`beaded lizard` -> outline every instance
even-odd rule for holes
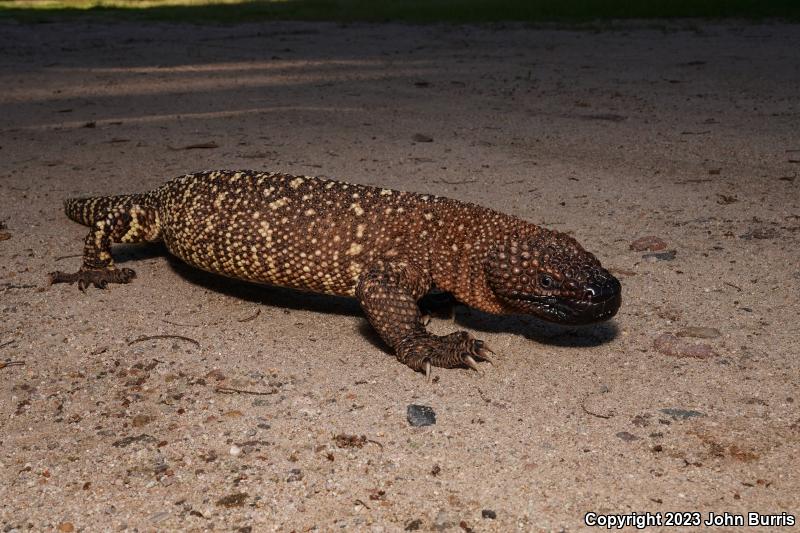
[[[613,317],[621,303],[621,283],[571,237],[480,206],[438,196],[353,184],[329,179],[250,171],[210,171],[180,176],[149,192],[131,195],[69,199],[65,201],[66,216],[92,228],[85,241],[82,266],[77,273],[51,272],[51,283],[77,283],[82,291],[90,285],[104,289],[108,283],[128,283],[136,276],[132,269],[115,267],[110,244],[163,241],[170,252],[192,266],[233,278],[315,292],[357,298],[372,325],[402,363],[430,377],[431,366],[446,367],[467,366],[477,370],[476,359],[490,361],[488,345],[463,331],[439,337],[426,331],[417,301],[433,288],[450,293],[462,303],[493,314],[528,314],[556,323],[573,324],[593,323]]]

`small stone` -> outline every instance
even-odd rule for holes
[[[614,435],[626,442],[630,442],[638,440],[640,440],[640,437],[625,431],[622,431],[617,433]]]
[[[57,526],[57,530],[62,533],[71,533],[75,531],[75,528],[72,522],[62,522]]]
[[[238,507],[242,507],[246,501],[248,497],[248,493],[234,493],[219,499],[215,505],[228,508]]]
[[[694,417],[701,417],[706,415],[701,412],[693,410],[688,410],[677,408],[666,408],[664,409],[660,409],[659,411],[670,416],[674,419],[686,419]]]
[[[495,520],[497,515],[495,511],[490,509],[482,509],[481,514],[482,518],[486,519],[490,519]]]
[[[162,511],[154,514],[150,517],[150,521],[153,523],[157,523],[162,521],[168,518],[170,514],[168,511]]]
[[[416,142],[424,143],[428,143],[433,142],[433,138],[429,136],[419,133],[417,133],[413,135],[412,139]]]
[[[667,243],[662,239],[656,236],[645,236],[635,240],[629,245],[629,249],[637,252],[650,251],[658,251],[666,249]]]
[[[676,258],[677,250],[671,250],[666,252],[655,252],[644,254],[643,253],[642,258],[646,260],[659,261],[671,261]]]
[[[718,329],[710,327],[699,327],[691,326],[677,332],[677,337],[687,337],[709,339],[720,337],[721,333]]]
[[[407,405],[407,419],[410,425],[416,427],[428,426],[436,424],[436,415],[434,410],[429,406],[413,404]]]
[[[239,446],[233,445],[230,448],[229,452],[231,456],[237,457],[242,454],[242,450]]]
[[[11,234],[7,232],[0,231],[0,241],[3,241],[8,240],[11,238]]]

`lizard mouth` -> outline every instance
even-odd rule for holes
[[[527,314],[531,314],[548,321],[556,323],[575,325],[596,323],[612,318],[617,312],[621,304],[621,292],[617,292],[602,300],[582,300],[552,296],[545,296],[518,294],[513,296],[510,301],[514,307]]]

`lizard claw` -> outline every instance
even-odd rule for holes
[[[476,343],[476,348],[475,352],[478,357],[492,365],[494,365],[493,359],[489,357],[488,353],[496,357],[496,353],[483,341],[478,340]]]
[[[465,357],[464,355],[464,363],[469,367],[479,373],[481,373],[481,372],[476,362],[470,355],[466,355]]]
[[[493,352],[481,341],[462,331],[443,336],[427,335],[411,337],[401,343],[396,349],[398,359],[413,369],[425,373],[427,380],[431,381],[431,371],[432,367],[452,368],[465,366],[483,374],[476,360],[492,362],[488,354]]]

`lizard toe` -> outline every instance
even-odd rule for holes
[[[487,355],[490,351],[484,342],[474,338],[466,332],[461,331],[444,336],[430,335],[416,336],[401,343],[397,350],[399,360],[415,370],[424,372],[429,381],[432,367],[450,368],[465,367],[481,372],[478,361],[491,361]]]

